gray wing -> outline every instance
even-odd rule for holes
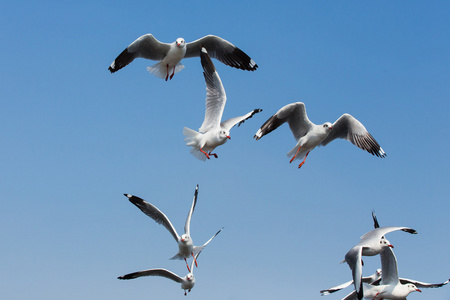
[[[402,284],[407,284],[411,283],[415,285],[418,288],[436,288],[441,287],[447,284],[448,284],[449,280],[446,281],[442,283],[426,283],[418,281],[405,278],[401,278],[399,279]]]
[[[353,280],[346,282],[342,284],[332,287],[329,288],[325,290],[321,290],[320,292],[322,296],[324,295],[328,295],[332,293],[336,292],[349,286],[352,284],[353,284]]]
[[[397,265],[397,261],[395,256],[391,248],[386,246],[380,254],[382,270],[381,279],[381,285],[394,285],[398,284],[399,281]]]
[[[108,69],[112,73],[116,72],[130,63],[136,58],[140,57],[152,60],[160,61],[165,57],[170,48],[170,44],[164,43],[159,42],[152,34],[147,34],[142,36],[137,39],[132,43],[112,62]]]
[[[209,35],[194,41],[186,44],[186,52],[185,57],[197,57],[201,55],[201,48],[204,47],[206,48],[211,57],[215,58],[227,65],[239,69],[252,71],[256,70],[258,66],[248,55],[228,41],[222,38],[213,35]]]
[[[186,220],[185,227],[185,233],[190,236],[190,224],[192,215],[194,211],[197,200],[198,192],[198,184],[197,184],[194,195],[193,201],[189,212]]]
[[[360,246],[354,246],[345,256],[345,260],[351,269],[352,271],[353,280],[357,297],[360,300],[363,298],[363,292],[362,269],[362,247]]]
[[[118,277],[118,279],[126,280],[128,279],[132,279],[144,276],[158,276],[165,277],[174,281],[181,283],[183,283],[183,278],[172,272],[165,269],[148,269],[150,270],[145,270],[132,273],[128,274]]]
[[[254,137],[257,140],[261,139],[263,136],[273,131],[286,122],[288,123],[291,130],[294,136],[297,141],[306,134],[311,129],[314,124],[308,119],[304,103],[300,102],[289,104],[283,107],[276,113],[271,117],[261,126],[257,132]]]
[[[213,238],[214,238],[223,230],[223,226],[219,231],[214,234],[216,235],[214,235],[205,243],[201,246],[194,246],[193,253],[195,255],[199,255],[201,252]]]
[[[154,220],[159,224],[163,225],[172,235],[178,244],[180,237],[173,226],[170,221],[165,214],[161,212],[158,208],[142,199],[136,196],[128,194],[123,194],[128,198],[130,202],[137,206],[141,211]]]
[[[383,227],[377,228],[361,236],[362,244],[365,242],[362,240],[374,239],[378,239],[387,234],[388,233],[399,230],[412,234],[417,234],[417,231],[413,229],[406,227],[400,227],[386,226],[388,227]]]
[[[203,72],[206,84],[206,89],[207,93],[206,98],[206,102],[205,117],[203,123],[199,130],[202,134],[212,128],[215,128],[219,126],[221,121],[226,101],[226,94],[222,84],[221,80],[209,55],[205,48],[202,48],[201,55],[201,62],[204,72]]]
[[[319,145],[324,146],[337,138],[340,138],[349,141],[361,149],[366,151],[375,156],[382,157],[382,158],[387,155],[378,143],[366,129],[357,119],[352,116],[348,114],[344,114],[332,125],[332,129],[328,137]]]
[[[220,126],[228,131],[237,124],[239,126],[243,123],[248,119],[252,117],[253,115],[262,111],[262,109],[254,109],[254,110],[242,116],[232,118],[225,121],[220,124]]]
[[[343,300],[356,300],[358,299],[355,291],[352,292],[342,299]]]

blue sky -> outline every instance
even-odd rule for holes
[[[194,299],[322,299],[319,290],[351,279],[349,267],[339,263],[362,234],[372,229],[371,212],[374,208],[382,225],[413,227],[419,234],[391,233],[388,237],[395,247],[400,276],[428,282],[440,282],[450,278],[449,203],[449,146],[446,121],[450,106],[450,36],[449,3],[445,1],[262,1],[190,2],[183,1],[91,2],[13,1],[0,3],[1,57],[0,164],[0,267],[1,294],[3,299],[172,299],[185,297],[178,284],[164,278],[143,278],[121,282],[115,277],[131,272],[160,266],[183,276],[187,274],[184,262],[167,260],[178,250],[170,234],[128,202],[123,193],[137,194],[166,213],[178,231],[182,231],[196,183],[200,185],[198,203],[190,226],[195,244],[201,244],[222,227],[226,227],[201,255],[195,273],[197,284],[187,297]],[[231,140],[216,150],[220,158],[202,162],[193,157],[183,142],[182,127],[199,128],[204,116],[205,85],[199,58],[184,59],[185,68],[168,83],[149,74],[145,68],[155,62],[139,59],[113,75],[106,68],[127,45],[147,32],[166,43],[182,37],[189,42],[209,34],[219,35],[237,45],[257,62],[260,68],[254,73],[233,69],[214,60],[228,97],[223,118],[238,116],[260,107],[264,110],[231,132]],[[300,171],[285,155],[296,143],[286,124],[257,142],[252,138],[257,129],[283,105],[303,100],[310,120],[316,123],[333,122],[346,111],[360,120],[385,150],[388,158],[379,160],[342,139],[312,151]],[[411,294],[408,299],[450,300],[450,286]],[[372,274],[379,265],[379,257],[365,258],[364,274]],[[325,299],[342,299],[350,289]]]

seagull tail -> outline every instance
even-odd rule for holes
[[[201,135],[201,133],[186,127],[184,127],[183,130],[183,134],[185,137],[184,142],[185,140],[186,145],[192,147],[190,151],[191,154],[197,158],[204,161],[206,160],[206,156],[202,153],[199,150],[198,145],[198,141]]]
[[[155,76],[160,78],[165,79],[167,75],[167,66],[162,65],[161,62],[159,62],[151,66],[147,67],[147,71],[148,71]],[[179,63],[175,66],[175,70],[173,74],[177,73],[182,70],[185,66],[180,63]],[[169,68],[169,76],[172,75],[173,70],[170,70]]]
[[[287,154],[288,157],[293,157],[297,152],[299,147],[297,143],[297,145],[295,147],[290,150]],[[298,153],[294,160],[300,159],[305,158],[303,157],[307,154],[301,150],[303,149],[301,149]]]

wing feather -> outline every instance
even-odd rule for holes
[[[172,272],[165,269],[148,269],[150,270],[145,270],[127,274],[119,277],[117,278],[123,280],[132,279],[144,276],[159,276],[167,278],[172,280],[176,282],[183,283],[183,278]]]

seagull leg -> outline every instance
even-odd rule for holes
[[[184,258],[188,271],[191,272],[191,271],[187,262],[186,258]]]
[[[300,146],[294,156],[291,158],[290,163],[292,163],[292,162],[296,157],[302,146]]]
[[[204,149],[200,148],[200,151],[205,154],[205,157],[206,155],[207,159],[211,159],[210,158],[209,154],[202,150]]]
[[[218,155],[216,153],[212,153],[210,152],[207,154],[214,156],[216,158],[218,158]]]
[[[169,66],[167,63],[166,68],[167,69],[166,74],[167,74],[165,80],[166,82],[168,80],[169,72]]]
[[[303,164],[304,164],[307,157],[310,152],[311,151],[308,151],[305,156],[304,160],[299,164],[298,168],[301,168]]]
[[[175,72],[175,65],[173,68],[173,72],[171,76],[170,77],[170,81],[173,77]]]
[[[192,256],[194,260],[196,268],[197,267],[198,267],[196,259],[193,253],[191,253]]]
[[[380,293],[378,292],[373,299],[374,300],[375,300]]]
[[[186,289],[184,295],[187,296],[187,294]]]

